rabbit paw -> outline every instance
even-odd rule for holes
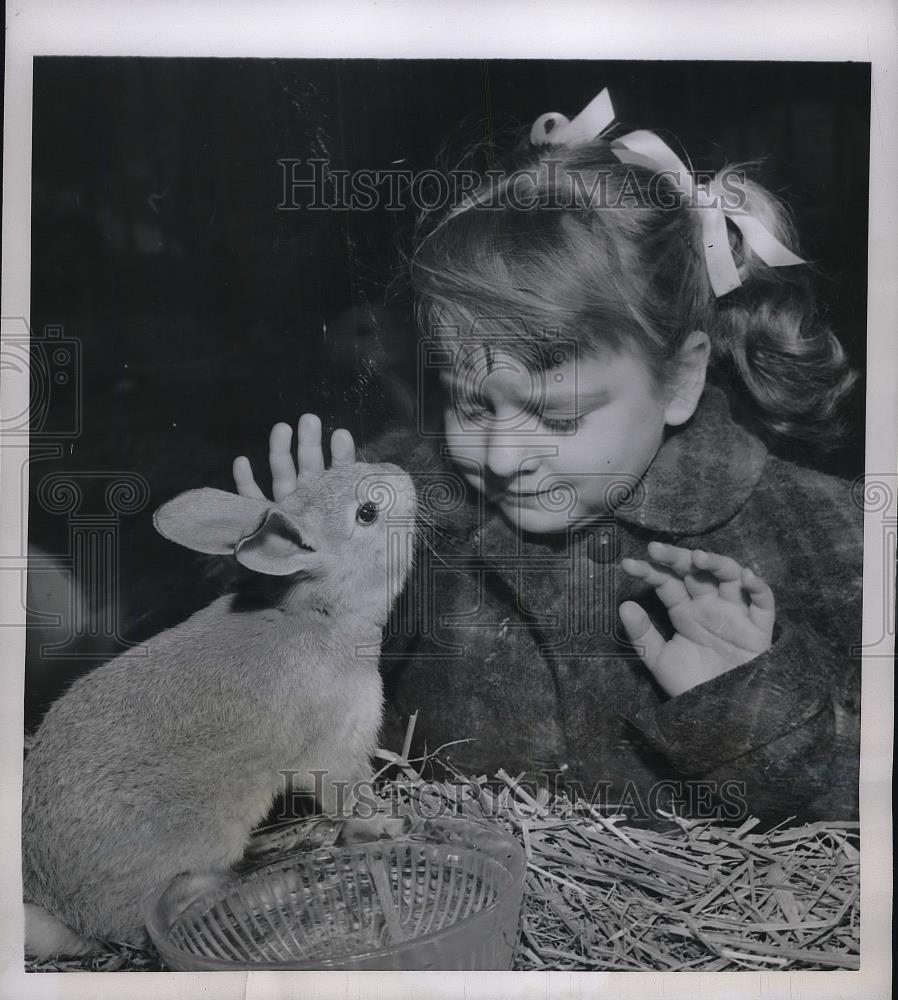
[[[401,836],[407,829],[407,817],[393,817],[382,814],[377,814],[369,818],[353,817],[345,821],[341,834],[341,841],[348,844],[364,843],[383,838],[395,838]]]

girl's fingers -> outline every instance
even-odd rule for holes
[[[255,481],[250,463],[247,457],[239,456],[233,461],[232,472],[238,494],[244,497],[265,500],[267,499],[262,491]]]
[[[281,422],[272,427],[269,439],[269,461],[272,479],[272,494],[275,501],[279,502],[296,490],[298,475],[324,471],[324,460],[321,444],[321,422],[315,414],[304,414],[300,419],[297,431],[297,470],[291,451],[293,431],[291,425]],[[254,479],[250,462],[245,456],[240,456],[233,461],[232,472],[238,493],[242,496],[266,500],[265,495]],[[345,464],[355,462],[355,448],[352,436],[348,430],[338,429],[332,434],[331,445],[333,464]]]
[[[272,493],[274,499],[277,503],[296,489],[296,473],[290,447],[292,439],[292,428],[287,423],[278,423],[272,429],[269,441],[269,461],[272,479]]]
[[[723,582],[735,582],[740,581],[743,567],[730,557],[706,552],[702,550],[694,550],[692,554],[694,564],[700,569],[711,573]]]
[[[695,575],[691,573],[683,577],[684,586],[691,597],[699,597],[706,594],[720,593],[720,586],[714,578],[707,574]]]
[[[331,436],[331,451],[332,465],[349,464],[355,462],[355,448],[353,439],[351,434],[348,430],[342,429],[336,429]]]
[[[694,550],[693,556],[695,564],[706,573],[711,574],[719,581],[718,589],[721,597],[730,603],[747,606],[742,584],[743,567],[733,559],[729,557],[699,550]]]
[[[297,459],[297,470],[299,475],[317,474],[324,470],[324,460],[321,442],[321,423],[316,414],[302,414],[298,426]]]
[[[744,568],[742,572],[741,581],[750,598],[749,614],[755,624],[765,627],[772,626],[775,615],[775,600],[771,588],[749,568]]]
[[[692,550],[668,544],[653,541],[648,544],[648,554],[653,561],[667,566],[675,572],[682,576],[692,571],[693,565]]]
[[[624,602],[619,609],[619,614],[631,644],[641,648],[640,654],[647,667],[652,670],[657,666],[666,643],[641,606],[634,602]]]
[[[725,601],[746,607],[750,605],[760,611],[773,611],[773,595],[769,588],[754,574],[729,557],[697,549],[693,550],[658,542],[648,544],[648,553],[656,568],[649,563],[638,560],[622,560],[622,567],[632,575],[637,576],[656,588],[660,597],[669,608],[683,600],[683,594],[671,579],[671,573],[681,578],[684,591],[690,597],[695,598],[715,592]],[[746,584],[747,578],[753,582],[752,588]]]
[[[621,562],[621,568],[630,575],[643,580],[648,585],[654,588],[660,599],[668,609],[672,608],[690,598],[682,579],[673,571],[665,566],[655,565],[646,561],[624,558]]]
[[[690,597],[698,597],[706,594],[718,592],[719,588],[718,582],[708,574],[698,570],[700,575],[696,575],[697,568],[693,558],[693,550],[658,542],[651,542],[648,546],[648,552],[653,560],[667,566],[681,577],[686,591]]]

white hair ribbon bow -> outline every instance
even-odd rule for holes
[[[687,199],[691,206],[701,209],[702,240],[709,280],[715,295],[719,297],[742,285],[729,243],[726,223],[727,217],[738,227],[747,246],[768,266],[788,266],[805,263],[774,237],[761,221],[741,208],[726,206],[717,177],[706,185],[697,185],[689,171],[672,149],[655,133],[639,129],[611,141],[610,148],[620,162],[644,167],[662,173]],[[614,121],[614,113],[607,87],[572,120],[553,112],[541,115],[531,129],[531,143],[535,145],[576,145],[588,142],[602,134]]]

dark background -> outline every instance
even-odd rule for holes
[[[135,641],[205,604],[213,593],[198,575],[196,558],[155,535],[149,513],[180,490],[205,485],[231,489],[230,460],[247,453],[267,490],[267,434],[273,422],[319,412],[327,430],[345,425],[363,442],[391,421],[409,419],[415,391],[410,296],[394,281],[414,223],[414,211],[282,211],[282,158],[327,157],[334,169],[425,169],[432,166],[448,133],[477,141],[555,110],[572,117],[605,85],[622,124],[657,130],[687,151],[696,170],[764,157],[758,179],[786,197],[796,217],[803,255],[819,265],[821,302],[856,366],[865,366],[869,66],[865,64],[652,62],[172,59],[52,57],[34,60],[32,331],[39,338],[49,324],[79,343],[80,427],[55,458],[32,459],[29,539],[51,553],[68,553],[70,521],[38,500],[41,480],[50,473],[137,471],[150,486],[147,504],[118,523],[120,630]],[[94,659],[42,659],[35,629],[29,631],[26,723],[74,676],[122,647],[96,638],[83,647]],[[817,464],[850,477],[863,472],[863,383],[853,401],[848,445]],[[50,442],[70,424],[75,395],[59,389],[33,414],[32,433]],[[86,503],[102,510],[103,475],[87,491]]]

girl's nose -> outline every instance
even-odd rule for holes
[[[510,479],[517,473],[526,471],[526,449],[521,446],[520,438],[511,440],[506,436],[494,433],[490,438],[486,456],[487,469],[498,479]]]

